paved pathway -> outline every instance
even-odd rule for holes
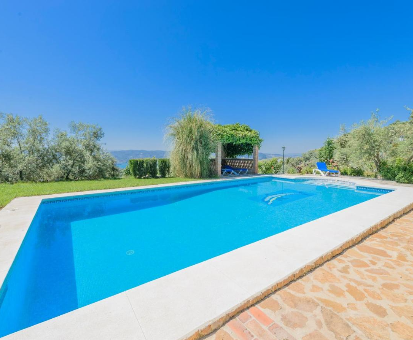
[[[257,339],[302,340],[346,339],[351,340],[367,339],[371,340],[382,339],[413,339],[413,212],[410,212],[377,233],[293,283],[275,293],[231,320],[220,329],[204,340],[253,340]]]

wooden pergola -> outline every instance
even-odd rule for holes
[[[259,149],[262,142],[258,131],[252,129],[247,125],[238,124],[226,125],[216,125],[216,132],[217,138],[218,140],[216,150],[215,165],[216,175],[221,176],[221,170],[223,165],[228,165],[235,168],[247,168],[249,174],[258,174],[258,159]],[[252,155],[252,158],[236,158],[237,156],[244,155]]]
[[[258,162],[259,146],[254,144],[253,149],[253,155],[252,159],[248,159],[242,158],[238,159],[230,158],[225,158],[225,153],[223,149],[223,145],[220,141],[217,145],[215,162],[216,172],[217,176],[220,176],[222,167],[223,161],[234,168],[248,168],[248,174],[258,174]],[[229,163],[234,163],[232,164],[228,164]]]

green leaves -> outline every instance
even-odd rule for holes
[[[275,174],[279,173],[282,167],[282,160],[277,158],[271,158],[273,159],[268,159],[259,161],[258,164],[259,173],[262,174]]]
[[[318,156],[319,160],[322,162],[330,163],[331,160],[333,160],[335,147],[334,140],[331,138],[327,138],[327,139],[324,143],[323,147],[319,149]]]
[[[237,123],[236,124],[222,125],[214,125],[214,132],[215,138],[223,144],[226,157],[230,158],[234,158],[240,155],[251,155],[253,152],[253,146],[256,145],[260,147],[263,140],[261,139],[258,131],[251,129],[248,125]]]
[[[71,122],[69,132],[57,130],[51,138],[48,123],[40,116],[32,119],[24,118],[17,115],[3,114],[0,118],[0,182],[33,181],[38,182],[62,180],[97,179],[119,176],[119,171],[115,165],[115,160],[109,153],[104,150],[100,142],[104,134],[101,128],[95,125]]]
[[[394,180],[401,182],[413,182],[413,177],[412,173],[413,163],[413,119],[405,121],[397,121],[388,125],[390,119],[380,120],[377,109],[368,121],[363,121],[358,124],[354,124],[350,132],[341,127],[341,133],[333,142],[333,146],[328,138],[324,145],[319,151],[319,156],[321,160],[325,160],[328,156],[324,155],[331,154],[328,150],[334,149],[334,161],[338,163],[340,170],[345,175],[362,176],[360,175],[377,177],[380,174],[383,178]]]
[[[170,160],[168,159],[144,158],[146,159],[133,159],[129,160],[128,167],[127,166],[128,171],[127,175],[131,175],[137,178],[157,178],[158,172],[160,177],[164,178],[170,175]]]
[[[163,158],[165,159],[158,159],[158,168],[160,177],[163,178],[168,177],[170,174],[170,169],[171,165],[170,164],[170,160],[167,158]]]

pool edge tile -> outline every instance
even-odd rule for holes
[[[225,315],[228,309],[248,298],[248,293],[233,282],[219,271],[215,269],[212,263],[206,261],[166,276],[161,280],[155,280],[127,291],[128,296],[146,337],[149,340],[173,340],[192,333],[194,329],[206,327],[210,320]]]
[[[121,293],[68,313],[6,336],[1,339],[8,340],[21,340],[32,339],[53,340],[57,339],[61,340],[82,339],[95,340],[114,339],[137,340],[146,340],[139,323],[133,310],[125,293]]]

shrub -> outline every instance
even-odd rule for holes
[[[399,158],[392,163],[386,162],[381,164],[380,170],[380,174],[383,179],[390,180],[394,180],[400,183],[413,183],[413,162],[409,162],[405,160]]]
[[[166,177],[170,175],[170,160],[166,158],[164,159],[158,159],[158,167],[159,173],[162,178]]]
[[[285,166],[285,172],[288,174],[297,174],[298,172],[299,171],[295,168],[291,166],[287,166],[286,168]]]
[[[133,159],[129,160],[129,166],[131,175],[137,178],[141,178],[145,176],[145,170],[144,163],[144,159]]]
[[[157,176],[157,159],[155,158],[148,158],[144,159],[144,175],[148,177],[156,178]]]
[[[413,184],[413,169],[411,169],[410,172],[401,172],[395,177],[396,182],[403,183],[408,183]]]
[[[306,167],[303,167],[301,173],[304,174],[312,174],[313,172],[313,167],[308,166],[304,166]]]
[[[382,178],[388,180],[395,180],[395,179],[397,175],[396,168],[393,163],[393,165],[388,164],[388,162],[383,162],[381,165],[379,172]]]
[[[141,178],[145,176],[145,168],[144,159],[137,159],[136,162],[136,172],[135,177],[140,178]]]
[[[339,168],[341,175],[355,176],[359,177],[364,175],[364,174],[363,170],[359,168],[349,167]]]
[[[128,163],[128,165],[127,167],[129,170],[130,175],[134,177],[137,177],[136,173],[137,171],[137,160],[133,159],[130,159]]]
[[[341,175],[348,175],[348,167],[342,167],[344,168],[340,168],[340,171]]]
[[[273,159],[268,159],[259,161],[258,164],[259,173],[264,174],[275,174],[279,173],[282,167],[282,161],[281,161],[277,158],[271,158]]]
[[[132,174],[131,169],[129,163],[128,164],[123,171],[123,175],[126,176],[131,176]]]
[[[352,176],[363,176],[364,174],[363,169],[359,168],[356,168],[350,167],[349,175]]]
[[[377,177],[377,173],[372,171],[364,171],[363,174],[364,177],[372,178],[376,178]]]

